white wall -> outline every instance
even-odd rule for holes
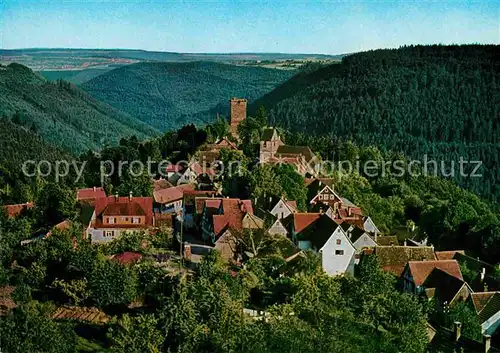
[[[347,237],[340,226],[339,226],[320,250],[323,268],[328,275],[334,276],[346,273],[354,274],[355,254],[355,249],[353,245]],[[337,251],[343,251],[343,254],[336,254]],[[336,241],[340,239],[340,244]]]
[[[358,252],[362,250],[364,248],[377,246],[376,245],[375,241],[367,234],[365,233],[357,239],[353,244],[355,248]]]
[[[292,213],[289,208],[285,205],[284,201],[280,199],[278,202],[270,212],[272,214],[279,219],[285,218],[291,214]]]

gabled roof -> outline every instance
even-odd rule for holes
[[[460,280],[463,281],[463,279],[458,262],[455,260],[445,260],[441,261],[409,261],[408,264],[409,271],[410,271],[416,286],[421,286],[434,269],[439,269]]]
[[[307,231],[307,236],[313,246],[318,250],[320,250],[330,238],[337,228],[345,235],[344,231],[340,227],[339,225],[326,215],[322,215],[317,221],[313,223]]]
[[[203,165],[205,166],[199,165],[201,164],[196,161],[193,161],[189,166],[186,171],[189,170],[190,170],[197,175],[200,175],[205,174],[211,176],[215,174],[215,171],[210,167]]]
[[[493,291],[489,292],[476,292],[471,294],[472,301],[475,309],[478,314],[479,314],[486,305],[488,302],[497,292]]]
[[[435,254],[437,259],[440,260],[450,260],[454,259],[456,253],[465,254],[464,250],[453,250],[449,251],[436,251]]]
[[[332,178],[304,178],[305,185],[308,187],[314,182],[319,182],[319,181],[323,184],[333,187],[334,183],[334,179]]]
[[[33,202],[28,202],[26,203],[19,204],[7,205],[3,206],[6,212],[8,217],[16,217],[21,214],[25,210],[33,208]]]
[[[392,273],[399,277],[402,273],[406,265],[410,261],[416,261],[435,260],[434,247],[419,247],[397,246],[376,246],[373,252],[377,257],[382,269]]]
[[[207,205],[210,205],[210,207],[215,207],[218,209],[220,205],[222,198],[206,197],[195,197],[195,202],[194,200],[195,206],[195,210],[197,214],[201,214],[206,204],[205,204],[207,200],[213,200]],[[215,206],[214,202],[215,203],[217,204]]]
[[[494,315],[500,311],[500,292],[489,292],[485,293],[474,293],[473,297],[473,302],[479,317],[481,323],[484,323]],[[476,301],[479,304],[476,307]],[[481,309],[478,311],[478,307]]]
[[[428,276],[423,284],[426,289],[434,288],[433,296],[439,299],[441,302],[451,304],[453,300],[462,288],[466,283],[461,279],[453,275],[438,268],[434,268]]]
[[[221,236],[223,232],[228,228],[231,228],[239,231],[243,229],[243,219],[246,214],[253,214],[253,209],[250,200],[231,199],[227,198],[221,200],[221,206],[223,214],[218,214],[213,216],[213,227],[215,236],[217,237]],[[211,200],[206,200],[207,208],[209,203],[210,205]]]
[[[159,179],[153,181],[153,186],[155,191],[163,189],[167,189],[173,187],[173,185],[165,179]]]
[[[106,194],[104,188],[100,187],[95,187],[91,188],[77,189],[77,199],[78,201],[87,200],[94,200],[98,198],[106,197]]]
[[[305,228],[309,226],[317,220],[322,216],[322,213],[295,213],[291,215],[291,216],[293,220],[294,232],[298,233],[302,232]]]
[[[183,198],[183,189],[181,188],[176,187],[172,187],[170,188],[157,190],[153,191],[153,196],[156,203],[164,204],[180,200]]]
[[[284,145],[280,145],[275,153],[279,156],[286,157],[291,157],[304,156],[306,161],[308,161],[312,160],[315,156],[314,154],[308,146],[298,146]]]
[[[100,198],[95,201],[96,225],[98,227],[102,227],[102,215],[119,216],[145,216],[145,225],[148,226],[153,226],[153,198],[149,197],[124,197],[108,196],[110,197]],[[126,226],[129,228],[142,228],[144,225],[131,224]],[[117,225],[106,225],[106,228],[122,228],[125,226],[116,224]]]

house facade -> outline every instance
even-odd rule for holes
[[[93,242],[105,242],[110,241],[120,236],[123,232],[144,231],[154,226],[153,211],[153,199],[149,197],[127,197],[109,196],[111,197],[99,198],[95,201],[95,206],[89,226],[86,230],[87,237]]]

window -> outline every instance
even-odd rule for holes
[[[104,233],[104,237],[111,237],[113,236],[113,232],[111,231],[105,231]]]
[[[344,255],[344,250],[335,250],[335,255]]]
[[[335,198],[334,194],[331,194],[330,196],[330,200],[334,200]]]
[[[336,242],[337,245],[341,245],[341,239],[337,239]]]
[[[109,217],[108,219],[108,223],[110,224],[114,224],[115,223],[115,219],[113,217]]]
[[[134,217],[133,220],[133,222],[131,223],[138,224],[139,224],[140,221],[138,217]]]
[[[321,193],[318,198],[320,199],[318,200],[323,200],[323,196]]]

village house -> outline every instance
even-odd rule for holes
[[[181,184],[181,185],[164,189],[154,190],[153,195],[154,200],[153,209],[155,214],[172,214],[179,213],[183,208],[183,203],[184,193],[187,191],[195,191],[196,185],[194,184]]]
[[[215,249],[219,250],[223,259],[228,260],[234,259],[235,251],[235,246],[234,237],[237,232],[241,232],[245,229],[260,229],[264,227],[264,221],[254,215],[252,204],[250,200],[245,200],[226,198],[204,198],[203,200],[199,200],[203,205],[202,217],[201,222],[202,238],[214,245]]]
[[[144,231],[149,229],[154,226],[153,211],[153,199],[150,197],[133,197],[131,193],[128,197],[111,196],[103,198],[98,198],[95,203],[89,226],[86,230],[86,234],[91,241],[96,242],[106,242],[119,237],[122,232]]]
[[[5,210],[7,217],[12,218],[14,218],[20,215],[27,210],[31,210],[34,206],[33,202],[26,202],[28,203],[16,204],[8,205],[4,205],[3,208]]]
[[[105,191],[103,187],[91,187],[93,188],[88,188],[78,189],[77,192],[77,201],[82,202],[86,202],[91,203],[95,202],[96,199],[106,197],[106,195]]]
[[[289,233],[287,229],[291,214],[298,212],[296,202],[280,197],[273,197],[264,197],[260,200],[256,200],[255,204],[257,205],[256,215],[260,218],[264,220],[269,234],[276,235],[288,236]]]
[[[264,130],[260,143],[260,150],[259,157],[260,163],[267,164],[281,164],[281,163],[293,165],[299,174],[304,175],[317,175],[316,166],[319,161],[318,159],[308,146],[299,146],[285,145],[282,141],[276,129],[272,128],[268,128]]]
[[[397,236],[385,236],[381,235],[377,232],[373,233],[365,230],[356,225],[349,224],[348,222],[342,222],[341,226],[355,247],[357,252],[360,253],[364,249],[368,248],[372,248],[376,246],[383,246],[398,245],[398,241]]]
[[[341,275],[345,273],[354,274],[355,257],[356,249],[343,230],[337,223],[325,214],[304,214],[296,213],[292,215],[293,219],[293,234],[292,238],[301,250],[311,250],[320,253],[323,270],[328,274],[332,276]]]
[[[434,268],[423,284],[422,286],[426,290],[421,294],[429,300],[434,298],[434,302],[436,311],[440,312],[444,311],[460,302],[466,302],[473,291],[467,283],[456,276],[444,271],[444,270],[438,268]]]
[[[197,154],[197,159],[200,165],[208,167],[216,167],[215,162],[220,160],[220,151],[224,149],[230,150],[237,151],[238,149],[235,143],[234,143],[225,137],[218,141],[213,144],[208,144],[200,148]]]
[[[437,268],[462,281],[463,279],[458,262],[454,260],[437,260],[433,261],[409,261],[405,267],[402,275],[403,281],[403,287],[406,292],[417,294],[423,293],[425,288],[423,287],[424,283],[433,270]]]
[[[495,292],[491,291],[492,292],[476,292],[471,294],[471,299],[474,308],[478,316],[481,325],[481,329],[483,334],[491,335],[495,334],[500,326],[500,292],[496,291]]]

